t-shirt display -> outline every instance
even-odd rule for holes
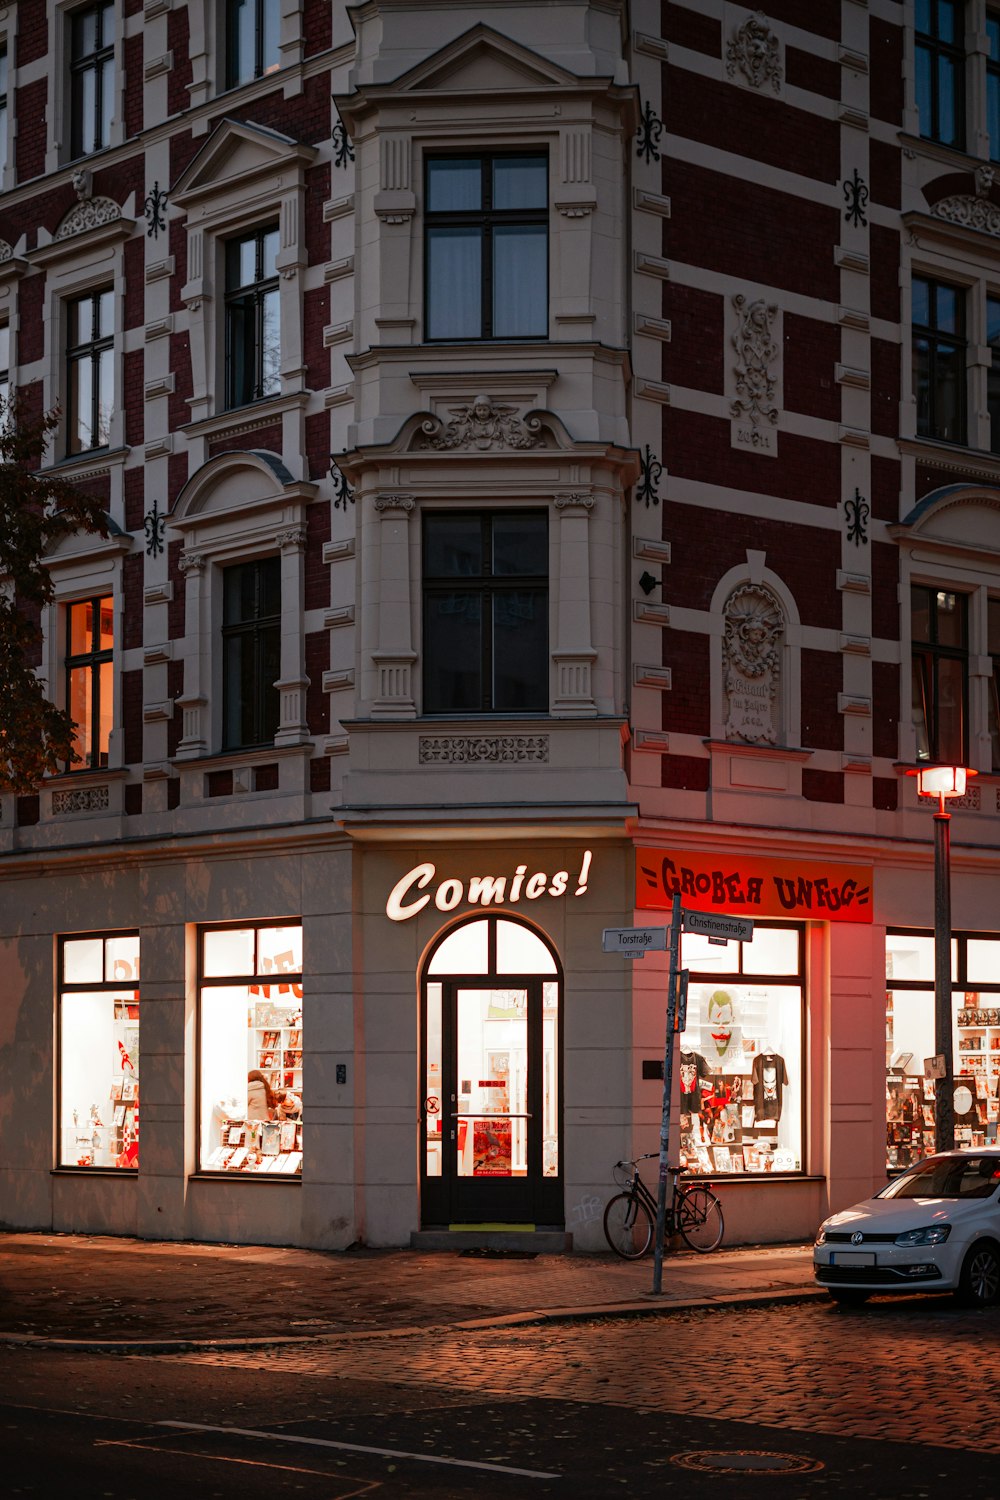
[[[697,1114],[701,1112],[702,1082],[710,1078],[710,1072],[707,1062],[702,1054],[682,1049],[679,1056],[679,1087],[681,1112]]]
[[[802,992],[798,983],[697,983],[689,979],[687,1016],[679,1053],[680,1165],[686,1172],[704,1175],[747,1173],[797,1172],[802,1170],[802,1129],[800,1084]]]
[[[779,1121],[781,1117],[783,1091],[788,1085],[788,1077],[784,1058],[773,1052],[765,1052],[755,1057],[752,1067],[753,1094],[755,1119]]]

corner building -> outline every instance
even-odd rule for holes
[[[690,985],[673,1140],[685,1170],[721,1183],[729,1243],[795,1239],[932,1145],[934,1101],[922,1061],[934,1051],[931,820],[905,770],[946,759],[980,772],[954,817],[955,1039],[960,1139],[995,1139],[1000,1043],[999,427],[1000,187],[994,187],[1000,22],[983,3],[834,0],[755,11],[720,0],[486,0],[478,5],[270,0],[208,6],[174,0],[20,1],[0,24],[0,380],[34,412],[61,409],[51,463],[106,503],[108,538],[76,537],[47,558],[56,589],[36,670],[77,721],[79,760],[30,797],[0,797],[0,1222],[17,1227],[314,1246],[467,1244],[504,1230],[537,1248],[599,1250],[613,1161],[657,1146],[662,1087],[665,957],[630,964],[601,951],[602,928],[665,924],[675,890],[689,909],[755,918],[752,943],[683,940]]]

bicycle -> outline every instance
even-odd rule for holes
[[[606,1205],[603,1222],[605,1235],[611,1250],[624,1259],[636,1259],[644,1255],[653,1246],[657,1201],[640,1176],[638,1162],[656,1157],[660,1153],[647,1153],[633,1160],[616,1162],[614,1170],[615,1179],[623,1191],[613,1196]],[[725,1229],[721,1204],[708,1183],[682,1187],[678,1185],[679,1168],[672,1171],[672,1189],[666,1205],[665,1239],[680,1234],[691,1249],[703,1253],[710,1253],[720,1244]]]

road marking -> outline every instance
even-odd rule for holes
[[[357,1486],[352,1489],[340,1492],[330,1500],[353,1500],[374,1490],[383,1488],[382,1482],[377,1480],[365,1481],[349,1476],[331,1475],[325,1471],[287,1464],[276,1464],[258,1460],[235,1458],[230,1456],[188,1451],[186,1457],[243,1465],[255,1468],[308,1475],[323,1479],[326,1484],[336,1481]],[[95,1440],[94,1446],[112,1446],[133,1449],[146,1453],[160,1453],[173,1457],[177,1456],[179,1450],[153,1445],[153,1438],[132,1440]],[[184,1435],[195,1436],[193,1432]]]
[[[239,1436],[361,1453],[375,1456],[462,1467],[540,1479],[553,1479],[563,1477],[559,1473],[529,1470],[495,1463],[476,1461],[363,1445],[286,1433],[222,1426],[217,1426],[166,1420],[155,1425],[195,1432],[209,1432],[233,1436]]]

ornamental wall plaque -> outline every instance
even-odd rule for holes
[[[731,78],[741,73],[751,88],[759,89],[770,83],[774,93],[781,93],[782,73],[779,41],[762,12],[757,12],[736,29],[727,46],[727,73]]]
[[[781,670],[781,647],[785,624],[782,608],[776,597],[761,584],[744,584],[729,596],[724,609],[723,680],[726,715],[725,738],[753,744],[775,744],[779,742],[779,693]]]
[[[60,242],[92,229],[120,220],[122,216],[121,207],[106,197],[83,199],[73,207],[60,223],[53,238],[55,242]]]
[[[438,417],[428,418],[420,428],[424,435],[420,448],[442,450],[471,449],[486,451],[497,448],[529,449],[541,446],[541,424],[538,418],[522,418],[515,406],[494,404],[485,394],[479,394],[467,405],[448,408],[450,419],[446,424]]]
[[[419,743],[419,764],[545,763],[549,761],[549,737],[544,735],[514,735],[510,736],[447,736],[421,737]]]
[[[107,786],[52,792],[52,815],[62,815],[70,813],[108,810],[110,804],[109,789]]]

